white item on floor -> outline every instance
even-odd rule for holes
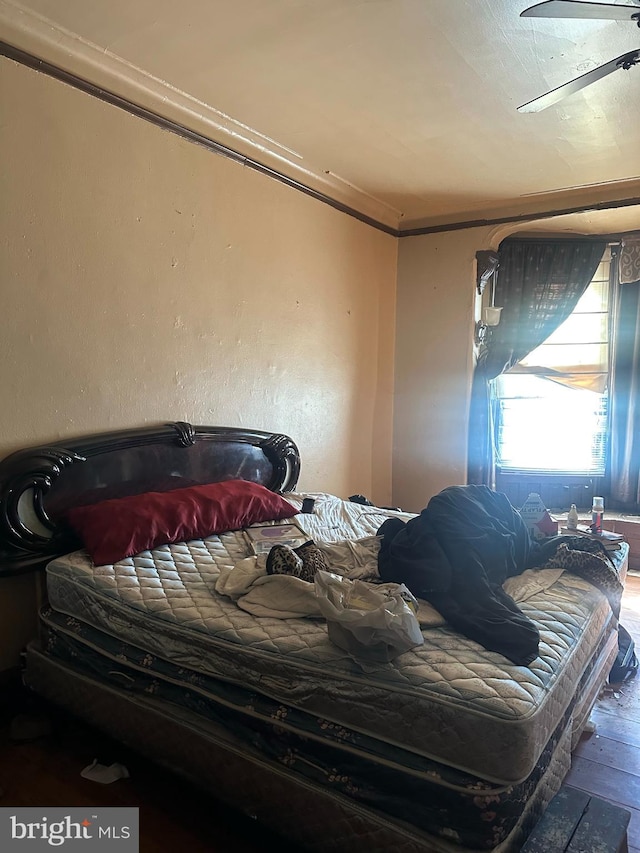
[[[127,769],[124,765],[118,763],[114,763],[109,766],[103,765],[98,763],[96,758],[92,763],[83,769],[80,774],[84,778],[104,784],[109,784],[114,782],[121,778],[129,778],[129,773]]]

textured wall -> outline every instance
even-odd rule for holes
[[[22,446],[89,432],[174,420],[268,429],[288,433],[298,443],[303,459],[300,487],[346,495],[360,491],[385,504],[391,499],[391,431],[397,240],[306,196],[40,74],[2,58],[0,68],[3,125],[0,230],[2,239],[0,373],[4,404],[0,410],[0,456]],[[13,607],[19,584],[0,580],[0,633],[4,609]]]
[[[473,321],[475,309],[475,252],[490,246],[488,230],[479,228],[401,239],[398,264],[397,331],[394,419],[393,493],[395,502],[410,511],[418,511],[427,505],[429,498],[447,486],[466,483],[468,405],[473,364]]]

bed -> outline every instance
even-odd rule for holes
[[[302,605],[265,602],[263,578],[231,595],[221,581],[255,558],[242,528],[272,520],[269,499],[258,519],[251,513],[233,517],[230,529],[145,548],[114,562],[93,562],[70,519],[93,507],[132,500],[148,508],[148,493],[200,495],[198,489],[249,483],[273,496],[276,516],[282,499],[309,540],[322,544],[355,543],[374,555],[380,527],[388,518],[409,519],[413,516],[320,492],[309,495],[296,490],[301,461],[295,442],[287,436],[256,430],[173,424],[101,434],[19,451],[0,462],[0,552],[5,573],[42,569],[46,582],[38,636],[27,649],[24,680],[32,690],[187,778],[305,849],[323,851],[516,851],[558,789],[570,765],[570,756],[617,653],[617,621],[602,591],[571,572],[559,571],[542,585],[514,577],[509,592],[540,633],[539,656],[528,666],[519,666],[436,620],[422,622],[424,643],[387,662],[360,661],[329,640],[326,621]],[[613,556],[620,578],[625,578],[627,546]]]

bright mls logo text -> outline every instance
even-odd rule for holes
[[[45,816],[40,822],[23,823],[17,820],[14,814],[10,818],[11,824],[11,836],[12,840],[23,839],[46,839],[50,845],[58,846],[71,839],[91,839],[95,835],[89,830],[94,823],[86,818],[80,823],[72,821],[68,814],[63,820],[49,822]],[[112,834],[114,828],[98,826],[98,837],[117,837]],[[120,827],[120,838],[130,838],[130,827]]]
[[[96,814],[82,814],[82,809],[0,808],[2,830],[0,836],[0,848],[4,851],[28,851],[44,850],[65,845],[69,846],[70,850],[95,851],[110,850],[120,853],[138,853],[138,808],[121,807],[98,809]],[[47,810],[49,815],[42,815]]]

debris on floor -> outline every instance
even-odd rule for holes
[[[129,770],[123,765],[118,763],[114,763],[108,766],[101,764],[95,759],[92,763],[83,769],[80,774],[84,778],[103,784],[110,784],[122,778],[129,778]]]

